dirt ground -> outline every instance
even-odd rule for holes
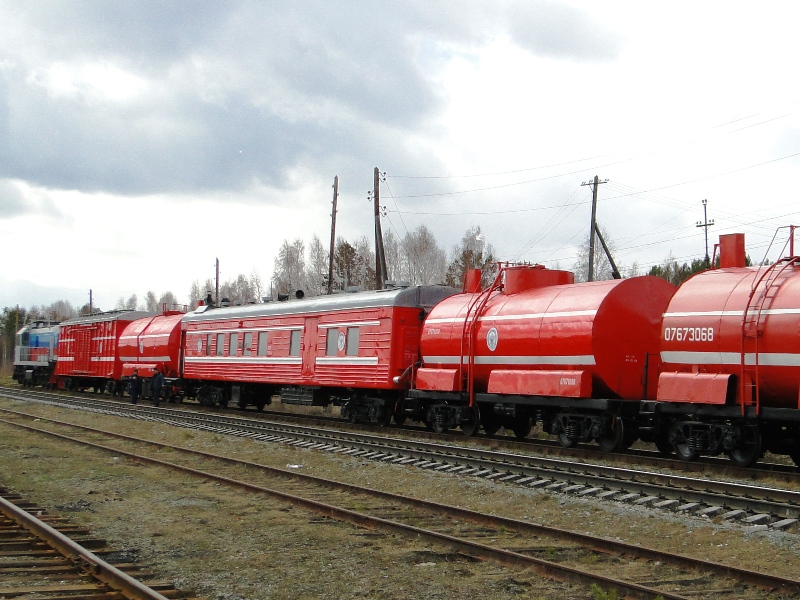
[[[288,503],[150,466],[143,466],[106,452],[86,449],[0,423],[0,484],[93,529],[95,534],[152,567],[165,579],[210,598],[224,600],[275,598],[599,598],[589,590],[540,578],[535,573],[472,560],[413,539],[376,533],[326,519]],[[596,500],[583,500],[498,484],[308,450],[41,405],[0,400],[0,408],[9,408],[194,448],[312,474],[551,525],[565,525],[572,529],[793,577],[800,566],[800,547],[795,533],[770,531]],[[35,425],[48,428],[41,420]]]

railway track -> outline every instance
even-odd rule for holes
[[[734,478],[752,482],[766,481],[787,483],[800,482],[800,468],[794,465],[763,461],[749,468],[736,467],[727,458],[715,457],[700,457],[691,463],[672,456],[665,456],[658,451],[639,448],[617,453],[605,453],[592,444],[579,444],[567,449],[554,440],[530,438],[518,439],[511,435],[497,434],[493,436],[480,435],[467,438],[458,431],[451,433],[434,433],[421,426],[407,425],[388,428],[373,424],[351,423],[338,417],[266,410],[242,412],[239,408],[219,408],[207,409],[191,403],[181,406],[190,410],[220,414],[246,415],[251,419],[283,422],[293,424],[303,424],[309,427],[333,428],[347,431],[368,432],[384,435],[388,432],[397,437],[407,436],[441,442],[491,448],[502,447],[510,451],[527,452],[571,460],[592,461],[608,464],[629,465],[633,463],[641,467],[707,476]],[[80,393],[51,392],[13,387],[0,386],[0,392],[10,395],[22,391],[36,391],[45,397],[104,398]]]
[[[6,490],[0,489],[0,598],[36,598],[40,600],[74,598],[89,600],[122,600],[127,599],[150,600],[183,599],[194,598],[192,594],[175,589],[171,584],[157,581],[147,567],[127,562],[110,563],[120,556],[102,540],[96,539],[84,528],[73,526],[60,517],[50,515],[43,509]]]
[[[2,422],[73,443],[81,444],[133,460],[185,472],[226,485],[274,496],[318,513],[323,517],[346,521],[359,526],[416,538],[423,537],[457,554],[531,568],[548,577],[594,586],[632,597],[674,599],[700,596],[708,598],[764,598],[775,592],[790,595],[800,593],[800,580],[788,579],[611,540],[464,509],[448,505],[380,491],[176,446],[158,441],[144,440],[94,428],[50,421],[63,431],[59,433],[19,422],[26,416],[16,414],[17,422]],[[47,419],[35,417],[46,424]]]
[[[442,443],[390,437],[379,435],[314,428],[215,413],[129,405],[90,396],[76,397],[56,395],[49,401],[68,406],[140,419],[156,420],[174,425],[254,438],[268,442],[289,444],[386,462],[392,462],[460,476],[482,477],[499,483],[649,507],[716,517],[748,525],[783,529],[793,526],[800,518],[800,492],[787,489],[629,468],[625,468],[463,446],[456,447]],[[3,395],[20,400],[43,399],[41,391]]]

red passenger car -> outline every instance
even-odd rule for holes
[[[118,388],[116,384],[122,376],[122,363],[118,351],[119,340],[125,327],[131,322],[151,314],[139,311],[113,311],[68,320],[61,324],[58,343],[58,358],[55,372],[58,389],[83,389],[91,387],[100,392],[106,390],[113,392]]]
[[[420,332],[425,313],[441,300],[458,291],[444,286],[417,286],[370,292],[316,297],[308,299],[225,308],[201,307],[183,318],[184,377],[188,392],[204,404],[251,404],[263,409],[274,394],[280,394],[282,402],[322,406],[332,403],[341,405],[343,415],[354,420],[388,422],[408,383],[400,377],[418,360]]]

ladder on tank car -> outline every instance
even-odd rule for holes
[[[790,256],[782,258],[771,265],[759,276],[760,268],[756,271],[742,318],[740,364],[739,393],[743,416],[748,405],[755,405],[756,416],[760,414],[759,349],[759,338],[763,333],[765,324],[764,313],[771,305],[780,287],[788,268],[800,264],[800,257],[794,256],[794,226],[790,226]],[[752,350],[752,365],[747,362],[748,350]]]
[[[460,371],[461,391],[467,391],[470,407],[474,407],[474,372],[476,335],[481,316],[492,293],[501,288],[504,269],[503,265],[498,265],[498,273],[492,284],[473,298],[466,311],[464,323],[462,328],[460,362],[459,367]],[[464,358],[467,358],[467,367],[464,371]]]

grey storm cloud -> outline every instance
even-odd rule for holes
[[[507,15],[507,27],[516,43],[535,54],[563,59],[603,62],[615,59],[621,50],[619,39],[602,24],[592,22],[586,14],[573,7],[553,1],[545,0],[536,2],[520,3],[509,8]]]
[[[465,45],[479,45],[511,15],[513,37],[521,46],[538,53],[590,57],[613,54],[613,44],[584,39],[589,25],[581,13],[554,3],[499,4],[491,11],[485,4],[329,2],[100,2],[8,2],[0,8],[0,52],[14,59],[0,61],[0,177],[21,179],[46,187],[131,194],[244,188],[256,182],[278,187],[288,186],[288,173],[299,165],[326,165],[338,158],[366,166],[379,160],[404,165],[435,164],[436,159],[403,142],[404,136],[420,131],[443,110],[445,99],[440,96],[428,59],[420,58],[420,45],[435,52],[436,40]],[[80,93],[56,94],[44,80],[52,64],[79,66],[94,62],[113,66],[146,82],[148,93],[123,103]]]

